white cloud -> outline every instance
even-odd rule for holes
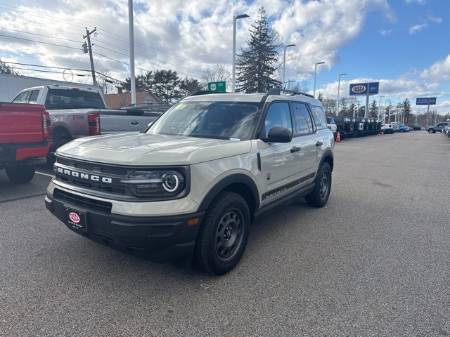
[[[428,21],[429,21],[433,23],[441,24],[443,22],[443,18],[442,17],[432,16],[434,15],[430,15],[427,17]]]
[[[405,0],[406,3],[409,4],[415,3],[421,5],[425,5],[427,2],[427,0]]]
[[[383,29],[379,31],[380,34],[384,36],[388,36],[392,33],[392,29]]]
[[[446,58],[433,64],[432,66],[426,69],[421,73],[421,77],[424,79],[433,80],[441,82],[445,80],[450,80],[450,53]]]
[[[391,18],[392,12],[386,0],[334,0],[312,1],[290,0],[261,0],[257,1],[233,0],[169,0],[163,1],[135,0],[135,27],[137,71],[151,70],[159,67],[175,69],[183,75],[200,76],[204,70],[218,63],[229,66],[232,58],[232,15],[238,13],[248,13],[251,18],[239,21],[238,38],[238,48],[244,46],[249,36],[248,28],[256,18],[258,7],[264,5],[272,23],[282,42],[296,43],[297,47],[289,49],[287,64],[287,79],[300,77],[312,72],[314,61],[327,60],[327,67],[331,67],[337,58],[338,50],[360,33],[368,11],[380,11]],[[87,0],[34,0],[32,4],[3,10],[0,14],[0,30],[1,34],[68,45],[76,49],[65,48],[0,37],[0,52],[19,58],[34,58],[37,63],[80,68],[89,68],[89,57],[80,51],[84,27],[98,27],[98,33],[93,38],[96,66],[98,70],[122,78],[127,75],[128,49],[128,23],[126,1],[100,0],[94,2]],[[32,32],[36,36],[16,31]],[[117,62],[107,58],[121,61]]]
[[[409,34],[413,35],[425,29],[428,25],[429,24],[425,23],[423,24],[418,24],[414,25],[409,28]]]

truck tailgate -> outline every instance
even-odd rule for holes
[[[114,110],[110,111],[100,111],[100,119],[101,133],[103,134],[119,132],[143,131],[147,128],[149,123],[152,122],[157,118],[157,114],[138,114],[134,115],[121,110]]]
[[[43,114],[45,111],[45,107],[40,105],[26,104],[20,104],[0,103],[0,144],[13,144],[36,143],[44,142],[43,119]]]

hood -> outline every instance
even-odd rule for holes
[[[123,165],[185,165],[198,163],[248,153],[251,148],[251,141],[244,141],[222,140],[179,136],[157,135],[138,133],[127,133],[125,134],[116,134],[81,138],[73,141],[61,147],[57,151],[58,155],[89,161]]]

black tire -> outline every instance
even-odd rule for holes
[[[314,189],[308,194],[305,198],[308,204],[313,207],[319,208],[324,206],[327,204],[331,190],[332,176],[332,172],[329,163],[325,162],[321,164],[316,176]]]
[[[436,131],[435,130],[430,128],[429,130],[428,128],[428,132],[431,133],[435,133]]]
[[[24,184],[29,182],[33,179],[35,172],[35,168],[31,166],[13,166],[15,167],[10,167],[6,168],[6,173],[10,181],[15,184]]]
[[[194,262],[197,267],[210,274],[217,275],[222,275],[232,270],[239,262],[247,244],[251,219],[249,207],[245,199],[238,194],[231,192],[222,192],[215,200],[208,209],[198,236],[194,256]]]
[[[47,158],[47,165],[52,166],[55,161],[55,156],[54,154],[59,147],[71,141],[72,139],[71,135],[70,134],[67,130],[61,128],[57,128],[54,130],[53,139],[53,144],[50,149]]]

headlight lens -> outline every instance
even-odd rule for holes
[[[121,182],[127,185],[133,194],[139,197],[167,197],[169,198],[178,196],[186,191],[186,174],[185,170],[169,169],[166,170],[162,169],[152,170],[147,171],[139,170],[129,172],[126,179],[122,180]]]

